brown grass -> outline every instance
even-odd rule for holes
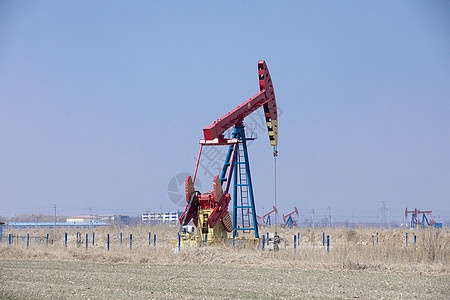
[[[0,245],[0,259],[18,259],[107,262],[112,263],[122,262],[127,263],[183,265],[214,265],[278,267],[289,267],[309,269],[383,270],[400,271],[440,272],[449,273],[450,249],[450,235],[448,229],[426,229],[422,230],[392,229],[349,229],[345,228],[305,229],[277,229],[283,240],[279,252],[262,251],[260,246],[236,246],[234,250],[229,245],[220,245],[197,248],[182,248],[179,254],[173,247],[177,238],[177,226],[157,226],[155,227],[115,227],[74,230],[76,229],[60,230],[34,229],[20,230],[4,230],[5,239]],[[8,245],[8,236],[10,234],[24,236],[28,233],[32,238],[28,249],[25,241],[15,239],[12,245]],[[325,235],[330,235],[330,251],[327,255],[326,247],[322,247],[322,233],[325,229]],[[148,231],[157,235],[156,247],[148,244]],[[300,231],[300,244],[294,253],[293,238]],[[40,236],[44,237],[48,232],[50,243],[46,246],[45,239],[38,241],[33,237]],[[83,243],[77,247],[76,232],[82,233]],[[68,232],[68,248],[64,247],[64,232]],[[110,252],[106,248],[106,236],[110,233]],[[129,245],[129,234],[133,234],[133,243],[131,251]],[[84,238],[88,232],[88,249],[85,248]],[[95,232],[95,245],[92,246],[92,232]],[[405,232],[408,232],[408,246],[405,245]],[[123,232],[123,245],[120,244],[120,232]],[[376,245],[376,231],[379,241]],[[414,243],[414,234],[418,240]]]

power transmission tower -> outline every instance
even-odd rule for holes
[[[382,201],[382,207],[380,208],[381,216],[381,224],[380,222],[381,227],[386,228],[388,227],[387,216],[387,212],[388,210],[386,206],[385,201]]]
[[[306,227],[313,228],[314,230],[314,209],[312,209],[312,211],[311,215],[307,220]]]

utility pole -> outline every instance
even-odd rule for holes
[[[89,227],[89,229],[92,224],[92,216],[91,207],[89,207],[90,222]]]
[[[56,228],[57,219],[56,206],[56,205],[55,203],[53,209],[54,207],[54,224]]]
[[[333,226],[332,225],[331,210],[330,206],[328,207],[329,217],[329,227]]]

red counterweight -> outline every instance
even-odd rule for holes
[[[185,181],[185,185],[187,206],[185,212],[181,215],[179,220],[182,226],[187,225],[191,219],[192,219],[196,227],[198,227],[197,213],[198,209],[212,209],[212,211],[208,218],[208,224],[212,229],[219,220],[223,227],[227,232],[231,232],[233,228],[231,218],[228,211],[228,207],[231,197],[229,193],[223,194],[222,188],[219,177],[218,175],[214,177],[213,186],[213,191],[209,191],[201,194],[194,191],[194,185],[191,176],[188,176]]]

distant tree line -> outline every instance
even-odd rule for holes
[[[52,222],[56,221],[54,215],[36,214],[22,214],[24,215],[20,215],[9,218],[3,217],[0,216],[0,221],[3,222]],[[67,216],[57,216],[57,222],[66,222]]]

